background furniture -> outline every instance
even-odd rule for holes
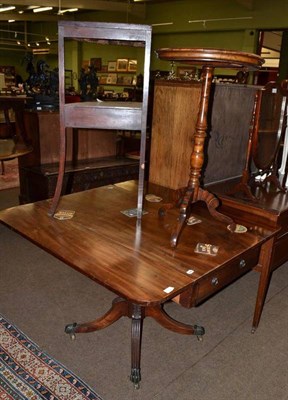
[[[59,86],[60,136],[60,149],[59,174],[56,188],[51,207],[50,214],[54,216],[61,194],[65,169],[66,135],[65,131],[67,127],[76,128],[120,129],[141,130],[140,159],[138,200],[137,201],[138,217],[142,217],[142,210],[144,182],[147,114],[151,42],[151,27],[143,25],[101,23],[73,22],[63,21],[58,24]],[[142,103],[130,102],[90,102],[65,104],[65,57],[64,52],[65,40],[72,38],[95,41],[104,40],[116,44],[125,45],[129,44],[138,46],[143,48],[144,56],[143,99]]]
[[[260,92],[259,98],[259,102],[254,129],[252,148],[252,153],[253,161],[258,170],[254,175],[254,182],[259,184],[264,185],[270,182],[275,185],[278,189],[283,190],[278,177],[278,169],[280,145],[284,142],[285,129],[287,114],[287,80],[284,80],[279,83],[273,82],[268,83]]]
[[[249,139],[247,145],[245,164],[240,181],[232,190],[230,194],[242,193],[252,200],[257,201],[256,197],[252,194],[251,185],[260,185],[264,186],[270,183],[274,185],[280,190],[284,190],[278,178],[278,168],[280,147],[284,140],[287,109],[287,102],[285,84],[285,80],[280,83],[270,82],[258,90],[255,97],[253,113],[249,130]],[[253,165],[255,172],[251,171]]]
[[[68,128],[66,132],[67,139],[66,158],[66,166],[62,191],[63,194],[84,190],[103,185],[137,178],[139,173],[139,160],[125,157],[126,153],[132,150],[138,150],[140,146],[140,139],[126,137],[122,138],[117,130],[74,129]],[[28,203],[53,197],[57,180],[59,165],[60,120],[59,112],[37,111],[27,111],[24,114],[25,127],[34,150],[19,160],[20,196],[20,203]]]
[[[7,96],[0,96],[0,110],[3,114],[5,120],[1,123],[0,138],[0,157],[2,169],[2,174],[4,174],[5,170],[4,162],[16,158],[24,156],[32,151],[31,143],[29,141],[25,127],[23,118],[24,112],[24,107],[27,100],[27,97]],[[11,122],[9,113],[13,112],[15,121]]]

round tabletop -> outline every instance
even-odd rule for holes
[[[264,62],[263,58],[255,54],[231,50],[207,48],[162,48],[155,51],[160,59],[170,61],[177,61],[189,64],[215,67],[239,69],[252,70],[256,70],[260,68]]]
[[[0,155],[0,161],[6,161],[23,156],[30,153],[34,149],[30,146],[24,147],[23,148],[15,146],[15,148],[12,153]]]

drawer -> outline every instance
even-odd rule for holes
[[[260,246],[248,251],[232,261],[225,265],[213,271],[204,277],[199,279],[196,285],[194,293],[195,295],[194,302],[193,306],[201,302],[238,278],[257,265],[260,252]]]

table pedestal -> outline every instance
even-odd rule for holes
[[[196,325],[193,326],[182,323],[171,318],[164,310],[160,304],[153,306],[143,306],[131,303],[124,299],[118,297],[113,301],[112,306],[108,312],[96,320],[80,324],[75,323],[67,325],[65,328],[65,332],[70,335],[72,339],[75,339],[75,333],[83,333],[92,332],[103,329],[114,323],[123,316],[126,316],[132,319],[131,328],[131,372],[130,379],[134,385],[135,388],[139,388],[139,384],[141,380],[140,364],[141,354],[141,341],[142,337],[143,321],[146,316],[152,317],[162,326],[167,329],[177,333],[189,335],[196,335],[200,341],[205,332],[203,327]]]

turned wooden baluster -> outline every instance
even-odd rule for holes
[[[232,219],[216,211],[216,209],[219,205],[219,202],[215,196],[200,187],[200,177],[202,168],[204,161],[204,144],[206,136],[207,126],[207,116],[212,82],[214,70],[214,66],[204,65],[202,68],[202,72],[201,76],[202,84],[198,116],[193,141],[194,141],[193,148],[191,155],[191,166],[189,179],[186,191],[182,199],[180,206],[180,213],[175,231],[172,234],[170,243],[172,247],[176,247],[178,242],[179,236],[190,213],[190,205],[200,200],[204,201],[206,203],[210,213],[216,218],[228,223],[233,231],[235,227],[235,224]]]

